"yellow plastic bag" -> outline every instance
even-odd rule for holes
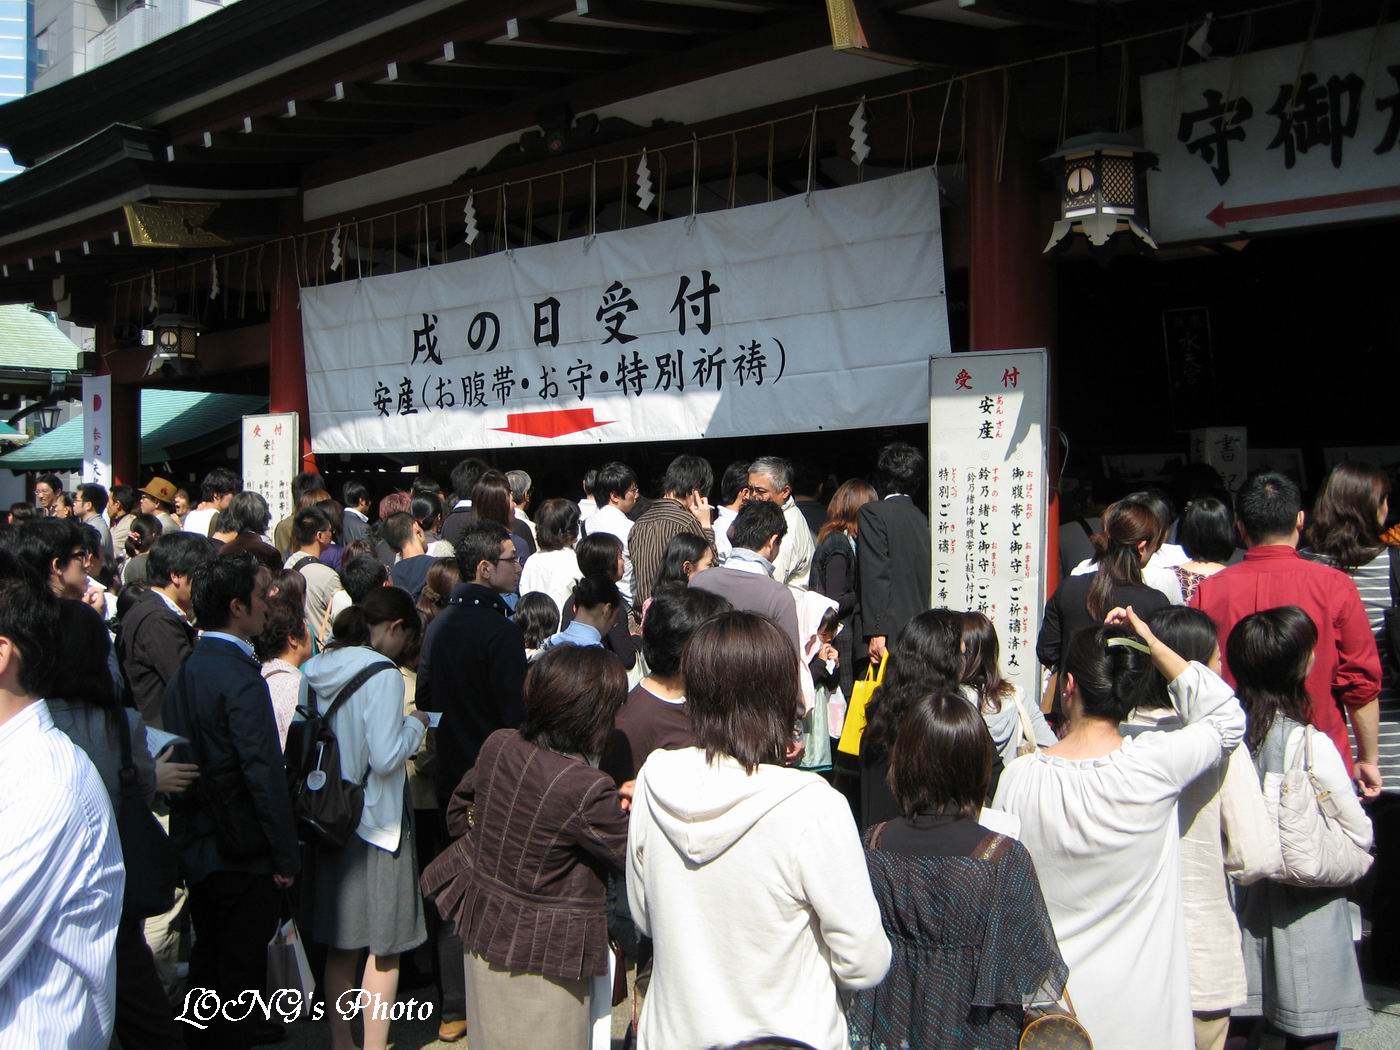
[[[867,705],[874,692],[882,683],[886,667],[891,658],[887,655],[879,662],[877,674],[873,667],[867,669],[865,678],[853,684],[852,693],[837,750],[844,754],[859,756],[861,739],[866,725],[866,713]]]

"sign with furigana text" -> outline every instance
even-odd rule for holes
[[[294,511],[291,483],[299,468],[300,439],[297,413],[243,415],[241,427],[241,470],[245,489],[259,493],[267,502],[274,525]]]
[[[929,367],[930,516],[932,545],[932,606],[984,613],[997,629],[1003,675],[1035,699],[1040,695],[1039,665],[1035,653],[1043,602],[1042,588],[1047,538],[1045,518],[1047,494],[1046,432],[1048,415],[1046,353],[1038,349],[961,353],[933,359]]]
[[[408,272],[301,290],[313,449],[322,453],[393,452],[726,437],[914,423],[926,419],[926,359],[949,352],[937,183],[927,169],[810,195],[663,222]]]
[[[1148,172],[1149,227],[1158,243],[1231,236],[1326,223],[1350,222],[1400,213],[1400,25],[1390,25],[1155,73],[1141,78],[1145,146],[1159,156],[1159,170]]]
[[[112,485],[111,432],[111,375],[83,376],[82,386],[84,441],[81,482],[101,485],[110,490]]]

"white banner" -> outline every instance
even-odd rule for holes
[[[82,382],[84,445],[81,482],[99,484],[110,490],[112,483],[111,440],[111,375],[84,376]]]
[[[930,361],[930,497],[934,606],[983,612],[993,623],[999,636],[1002,669],[1008,679],[1037,699],[1040,694],[1039,665],[1034,654],[1043,603],[1041,591],[1046,555],[1046,433],[1048,406],[1045,350],[1017,350],[957,354]]]
[[[300,442],[297,413],[285,413],[246,415],[242,417],[241,434],[241,469],[245,488],[260,493],[268,503],[274,524],[293,513],[291,483],[300,466]]]
[[[1150,228],[1158,243],[1228,236],[1317,224],[1355,221],[1400,213],[1400,25],[1391,25],[1193,65],[1142,77],[1145,146],[1158,155],[1160,168],[1148,173]]]
[[[301,291],[313,449],[321,453],[394,452],[736,436],[915,423],[926,419],[926,360],[949,348],[937,184],[927,169],[857,185],[569,241]]]

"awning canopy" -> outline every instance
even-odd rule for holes
[[[242,416],[263,411],[268,403],[266,397],[163,389],[141,390],[140,422],[141,426],[140,460],[142,465],[169,461],[231,439],[235,436]],[[0,457],[0,467],[12,470],[75,470],[80,468],[83,456],[84,422],[80,415],[23,447]]]

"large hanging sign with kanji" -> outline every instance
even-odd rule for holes
[[[927,360],[949,352],[937,186],[931,171],[923,170],[801,197],[680,219],[397,274],[301,290],[313,449],[324,453],[393,452],[739,436],[915,423],[927,419]]]
[[[1159,156],[1160,169],[1147,175],[1151,230],[1158,243],[1233,236],[1310,225],[1356,221],[1400,213],[1400,26],[1392,25],[1147,75],[1141,80],[1145,146]]]
[[[1047,554],[1047,458],[1048,382],[1044,349],[961,353],[931,360],[929,367],[930,413],[929,442],[933,606],[981,612],[991,620],[999,637],[1001,665],[1006,678],[1034,697],[1040,696],[1040,668],[1034,652],[1044,600],[1042,585]]]

